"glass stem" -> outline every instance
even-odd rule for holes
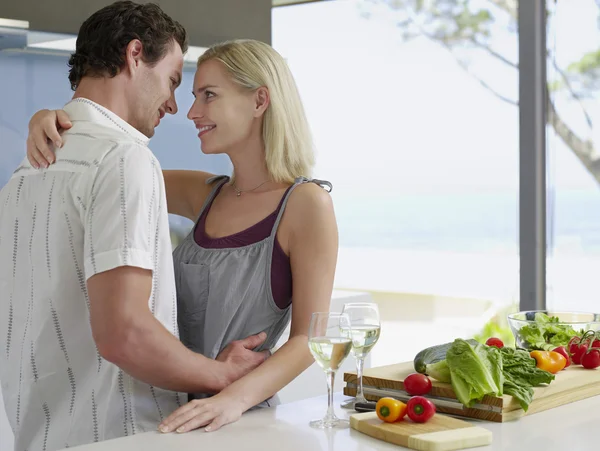
[[[356,397],[356,402],[366,402],[366,398],[364,397],[363,390],[363,373],[364,361],[364,357],[360,357],[362,358],[357,358],[357,367],[358,387]]]
[[[330,371],[326,373],[327,377],[328,401],[328,408],[327,413],[324,419],[325,422],[332,421],[336,418],[334,413],[333,402],[334,385],[335,375],[335,371]]]

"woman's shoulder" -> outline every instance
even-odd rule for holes
[[[196,173],[194,182],[189,185],[195,187],[195,195],[194,210],[198,215],[202,206],[215,188],[229,182],[230,177],[226,175],[213,174],[199,171],[194,171]]]
[[[316,214],[324,214],[333,213],[333,200],[328,190],[322,186],[322,181],[311,181],[297,185],[290,195],[287,208],[295,217],[303,222],[303,219],[308,220]],[[328,182],[324,186],[332,187]]]
[[[309,246],[313,243],[332,242],[337,240],[337,228],[333,202],[329,191],[313,181],[296,186],[290,195],[285,213],[282,219],[283,231],[282,240],[287,243],[289,248],[300,246]]]
[[[216,184],[220,176],[208,172],[192,170],[164,170],[163,173],[166,185],[169,205],[169,212],[182,215],[190,219],[195,220],[204,202]]]

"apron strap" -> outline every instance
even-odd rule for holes
[[[328,181],[316,179],[309,179],[305,177],[301,176],[301,177],[296,178],[294,183],[287,192],[283,200],[276,220],[273,227],[271,234],[271,238],[275,237],[277,230],[285,209],[290,196],[294,189],[298,186],[305,183],[314,183],[320,186],[328,192],[330,193],[333,188],[332,184]]]
[[[197,219],[196,222],[198,221],[203,213],[207,207],[213,200],[221,186],[229,181],[230,177],[225,175],[217,175],[207,179],[205,183],[209,185],[215,182],[218,182],[214,186],[209,195],[205,200],[202,206]]]

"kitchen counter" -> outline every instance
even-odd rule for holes
[[[326,393],[326,384],[323,370],[315,363],[314,363],[278,393],[282,403],[287,403],[321,395]],[[369,293],[355,291],[333,290],[330,307],[330,311],[341,311],[346,303],[355,302],[373,302]],[[8,451],[13,449],[14,445],[13,433],[5,413],[2,394],[0,389],[0,451]],[[335,387],[343,387],[343,373],[356,370],[355,358],[348,358],[343,363],[336,376]],[[289,324],[274,349],[282,347],[289,335]],[[371,368],[371,353],[365,359],[365,369]]]
[[[351,429],[324,431],[310,428],[308,422],[325,414],[327,404],[326,397],[320,396],[267,409],[247,413],[237,422],[226,426],[220,430],[209,433],[199,430],[184,434],[162,434],[154,432],[73,448],[78,451],[162,451],[166,450],[189,451],[217,449],[221,450],[300,451],[331,451],[336,450],[353,451],[399,450],[404,448],[377,440]],[[600,422],[600,395],[507,423],[496,423],[481,421],[472,422],[493,431],[493,441],[491,446],[472,448],[478,451],[501,450],[521,451],[542,450],[548,451],[583,450],[597,441],[597,433]],[[338,416],[346,418],[354,412],[338,407],[345,397],[340,393],[335,396],[335,409]]]

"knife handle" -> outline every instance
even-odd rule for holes
[[[360,402],[354,404],[354,410],[358,412],[371,412],[376,410],[376,402],[372,402],[360,403]]]

